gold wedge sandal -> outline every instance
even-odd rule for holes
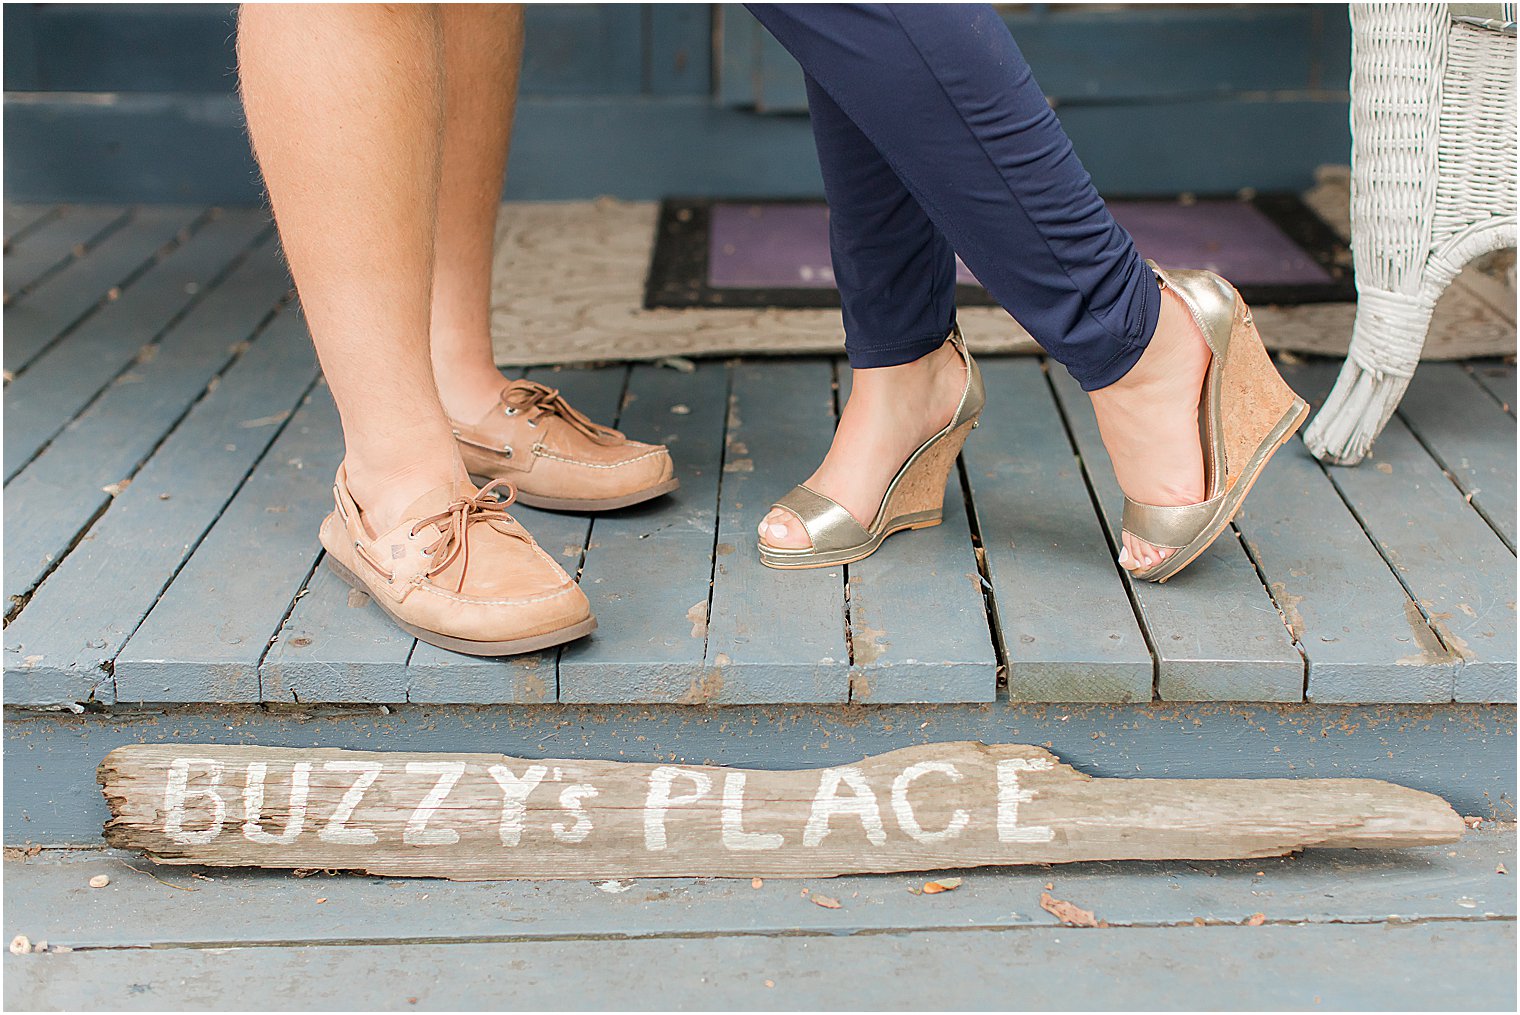
[[[1148,261],[1163,288],[1170,288],[1182,298],[1202,332],[1212,354],[1205,381],[1200,412],[1200,431],[1204,455],[1206,500],[1194,504],[1178,506],[1147,505],[1124,498],[1122,529],[1158,548],[1174,551],[1149,570],[1130,572],[1136,579],[1163,583],[1189,565],[1228,527],[1265,465],[1304,423],[1310,408],[1281,378],[1254,324],[1252,314],[1234,287],[1217,275],[1204,270],[1164,271]]]
[[[979,368],[971,357],[957,327],[948,337],[966,364],[967,379],[955,414],[945,427],[922,444],[901,467],[889,485],[871,526],[863,527],[841,504],[800,484],[772,506],[788,510],[799,518],[812,544],[806,548],[777,547],[760,540],[758,544],[761,562],[776,569],[807,569],[857,562],[873,553],[888,536],[900,531],[940,525],[947,478],[971,429],[975,428],[985,402],[985,389]]]

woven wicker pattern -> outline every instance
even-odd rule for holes
[[[1357,317],[1348,356],[1335,388],[1304,437],[1314,455],[1337,464],[1354,464],[1362,459],[1394,411],[1418,363],[1437,299],[1468,260],[1488,251],[1516,244],[1516,145],[1515,38],[1499,19],[1487,25],[1455,20],[1445,4],[1351,4],[1353,47],[1351,90],[1352,160],[1352,244],[1359,296]]]

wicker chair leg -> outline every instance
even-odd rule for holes
[[[1397,407],[1416,369],[1439,289],[1427,285],[1417,298],[1363,287],[1348,357],[1326,402],[1304,433],[1304,443],[1317,459],[1335,465],[1355,465],[1363,459]]]

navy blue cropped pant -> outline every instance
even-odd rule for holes
[[[1002,306],[1088,391],[1107,386],[1133,367],[1155,329],[1161,301],[1156,280],[1099,196],[1005,25],[991,6],[923,4],[755,4],[746,6],[804,67],[813,127],[830,209],[832,262],[842,299],[847,351],[852,367],[867,368],[912,362],[940,346],[954,323],[954,251]]]

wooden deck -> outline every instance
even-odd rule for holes
[[[991,402],[947,495],[946,525],[891,540],[880,554],[847,568],[784,575],[762,568],[752,546],[758,515],[821,459],[848,373],[827,358],[702,362],[689,372],[649,364],[530,371],[595,417],[672,446],[683,487],[672,498],[594,519],[514,508],[543,546],[580,575],[601,624],[595,635],[560,651],[510,659],[474,659],[414,642],[321,566],[316,531],[342,450],[339,429],[265,215],[253,210],[8,207],[5,211],[5,704],[43,708],[136,703],[675,703],[698,704],[960,702],[1514,702],[1516,678],[1516,367],[1495,361],[1425,364],[1370,460],[1356,469],[1325,469],[1293,443],[1262,478],[1232,531],[1173,584],[1133,584],[1113,562],[1119,495],[1085,398],[1063,373],[1032,357],[985,360]],[[1333,361],[1293,362],[1284,371],[1315,402],[1334,380]]]
[[[321,873],[150,868],[143,859],[110,851],[51,851],[5,864],[5,936],[48,942],[47,952],[5,956],[5,1005],[12,1010],[237,1010],[258,995],[269,1009],[477,1010],[499,1007],[504,996],[522,1010],[1444,1010],[1507,1011],[1515,1006],[1515,832],[1487,824],[1451,846],[1398,851],[1325,850],[1291,857],[1229,862],[1085,864],[965,872],[961,888],[941,895],[915,895],[924,874],[765,881],[705,879],[460,883]],[[1100,929],[1064,928],[1039,903],[1045,890],[1105,920]],[[813,905],[811,892],[838,899],[837,910]],[[105,888],[86,887],[100,873],[111,879]]]

